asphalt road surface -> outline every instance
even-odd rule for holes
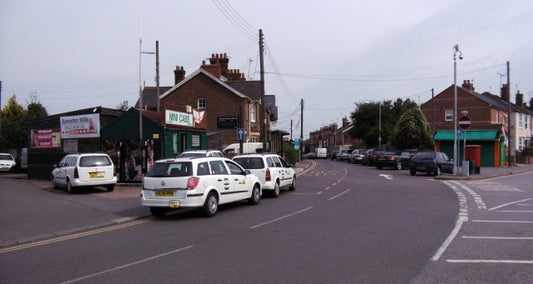
[[[284,192],[277,198],[264,198],[258,206],[250,206],[245,202],[222,206],[215,218],[201,218],[192,210],[183,210],[162,218],[149,217],[105,227],[73,233],[0,250],[0,283],[50,282],[57,283],[111,283],[210,282],[375,283],[449,283],[500,282],[527,283],[522,280],[531,278],[532,264],[526,261],[533,255],[531,243],[531,212],[499,212],[516,210],[527,211],[532,191],[530,185],[518,177],[508,180],[474,181],[437,181],[425,175],[410,176],[408,171],[385,170],[328,160],[316,160],[315,165],[298,177],[296,192]],[[62,219],[63,225],[27,224],[49,233],[49,226],[72,228],[101,221],[99,214],[105,215],[107,208],[116,202],[124,216],[146,212],[134,197],[113,199],[105,197],[114,194],[94,191],[73,195],[38,188],[23,190],[28,199],[24,205],[37,206],[30,201],[32,194],[38,194],[41,204],[48,198],[61,198],[62,208],[41,206],[42,214]],[[518,263],[465,263],[469,259],[496,259],[499,252]],[[2,217],[29,219],[18,206],[13,212],[2,209]],[[91,216],[80,216],[75,209],[78,205],[95,207]],[[509,236],[514,233],[524,239],[497,239],[480,237]],[[515,223],[486,222],[509,220]],[[2,205],[10,206],[11,202],[0,201]],[[71,212],[71,218],[62,217]]]

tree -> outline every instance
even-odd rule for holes
[[[429,124],[421,111],[418,107],[413,107],[406,111],[400,118],[396,124],[391,138],[391,142],[394,147],[398,149],[424,149],[431,148],[433,144],[431,134],[431,129]]]
[[[48,114],[46,108],[39,102],[35,96],[32,96],[30,102],[27,106],[27,115],[26,119],[28,120],[37,119],[43,118],[48,116]]]
[[[17,103],[15,95],[12,95],[4,108],[1,112],[1,121],[0,136],[2,137],[0,140],[0,150],[5,151],[8,149],[18,149],[22,148],[21,145],[27,145],[27,141],[26,112],[21,105]]]

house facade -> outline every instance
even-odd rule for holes
[[[503,166],[508,164],[509,160],[508,153],[509,137],[511,137],[511,149],[514,155],[519,148],[520,140],[524,144],[528,142],[531,136],[531,117],[532,111],[521,103],[520,105],[508,103],[508,92],[506,87],[502,87],[502,96],[497,96],[486,92],[481,94],[475,91],[472,81],[466,80],[461,86],[457,86],[457,119],[463,116],[469,117],[471,123],[466,131],[458,127],[458,158],[461,162],[465,157],[465,145],[479,145],[481,153],[481,166]],[[445,152],[448,156],[453,157],[454,141],[454,86],[452,85],[433,98],[421,105],[421,109],[433,131],[436,150]],[[518,131],[516,123],[522,117],[523,122],[522,127],[526,127],[530,130]],[[523,135],[519,140],[514,138],[518,138]]]

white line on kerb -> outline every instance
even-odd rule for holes
[[[454,263],[488,263],[492,264],[492,263],[513,264],[533,264],[533,260],[492,260],[472,259],[448,259],[447,262]]]
[[[171,251],[157,255],[137,261],[127,264],[110,269],[106,270],[96,273],[88,275],[78,278],[63,282],[61,283],[72,283],[84,280],[105,274],[116,271],[136,265],[153,260],[159,258],[189,249],[193,247],[191,244],[190,246],[188,246]]]
[[[499,240],[533,240],[533,237],[506,237],[488,236],[462,236],[462,238],[467,239],[482,239]]]
[[[337,198],[338,197],[345,194],[350,191],[352,190],[348,189],[332,197],[328,198],[328,201],[330,201]]]
[[[313,208],[312,206],[301,210],[291,213],[275,219],[265,222],[249,227],[249,229],[255,229],[262,226],[279,221],[287,218],[304,212]]]
[[[529,221],[513,220],[472,220],[472,222],[485,223],[507,223],[512,224],[516,223],[517,224],[533,224],[533,221]]]

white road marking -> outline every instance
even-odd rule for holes
[[[265,222],[249,227],[249,229],[255,229],[262,226],[279,221],[290,217],[304,212],[314,208],[311,206],[304,209],[291,213],[275,219]]]
[[[328,198],[328,201],[330,201],[337,198],[338,197],[347,193],[352,190],[348,189],[332,197]]]
[[[393,177],[390,175],[385,174],[381,174],[378,176],[386,178],[388,180],[393,180]]]
[[[495,264],[493,263],[500,264],[533,264],[533,260],[492,260],[472,259],[448,259],[447,262],[454,263],[484,263]]]
[[[466,191],[473,197],[478,209],[487,209],[487,208],[481,197],[475,192],[471,189],[465,185],[461,183],[454,181],[453,183],[457,184],[458,185]]]
[[[193,247],[191,244],[190,246],[188,246],[171,251],[161,254],[157,255],[137,261],[110,269],[99,272],[74,279],[67,281],[61,283],[72,283],[77,282],[98,276],[126,268],[146,262],[154,260],[168,255],[183,251],[189,249]]]
[[[533,221],[522,221],[502,220],[472,220],[472,222],[487,223],[507,223],[514,224],[512,223],[525,224],[533,224]]]
[[[533,199],[533,198],[527,198],[529,199],[525,199],[517,201],[507,203],[494,207],[490,209],[487,210],[492,211],[509,205],[513,205],[514,204],[523,202],[528,201],[532,199]]]
[[[506,237],[488,236],[462,236],[462,238],[467,239],[481,239],[498,240],[533,240],[533,237]]]

